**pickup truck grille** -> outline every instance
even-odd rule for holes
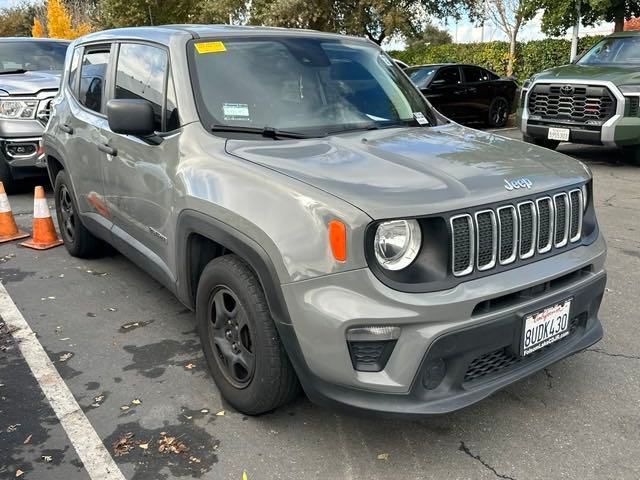
[[[562,84],[536,84],[529,95],[528,108],[530,116],[538,116],[545,120],[568,121],[578,123],[596,122],[600,124],[605,122],[616,113],[617,100],[607,87],[598,85]]]
[[[471,274],[474,270],[481,271],[489,270],[499,265],[508,265],[519,259],[526,260],[537,254],[542,255],[576,242],[581,239],[584,202],[581,189],[575,189],[570,191],[547,195],[513,204],[503,205],[495,209],[482,209],[473,214],[467,213],[458,214],[450,218],[451,236],[451,266],[453,274],[458,277]]]

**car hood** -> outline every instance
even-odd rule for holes
[[[59,88],[61,72],[57,71],[29,71],[22,74],[4,74],[0,75],[0,89],[10,95],[34,95],[43,90],[56,90]]]
[[[546,70],[536,75],[535,80],[569,81],[572,80],[590,80],[609,81],[617,85],[630,84],[636,84],[640,83],[640,69],[636,66],[631,67],[615,66],[581,65],[572,64]]]
[[[229,153],[287,175],[330,193],[352,204],[375,219],[422,215],[481,205],[579,183],[589,178],[590,174],[583,164],[559,153],[500,136],[451,124],[432,128],[410,128],[383,130],[340,135],[311,140],[269,141],[228,140],[226,148]],[[530,189],[507,190],[505,180],[528,178],[532,184]]]

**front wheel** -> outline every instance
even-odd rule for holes
[[[552,150],[556,150],[560,143],[559,141],[545,139],[535,138],[525,135],[523,137],[523,141]]]
[[[501,128],[505,126],[508,120],[509,112],[509,103],[507,99],[503,97],[494,98],[489,107],[487,123],[490,128]]]
[[[296,375],[283,346],[270,313],[263,290],[254,272],[237,255],[226,255],[213,260],[205,267],[198,284],[196,300],[196,315],[199,333],[208,367],[224,398],[237,410],[248,415],[257,415],[271,411],[293,399],[299,392],[299,385]]]

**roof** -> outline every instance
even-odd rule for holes
[[[306,36],[318,38],[348,38],[366,42],[370,41],[360,37],[347,37],[342,35],[311,30],[274,27],[223,25],[179,24],[181,25],[167,25],[140,27],[131,27],[106,30],[89,34],[80,38],[80,42],[110,40],[125,37],[131,39],[150,40],[166,44],[172,38],[178,36],[188,36],[195,38],[241,36],[261,36],[265,35],[292,36]]]
[[[0,43],[17,42],[46,42],[70,43],[70,40],[62,39],[49,38],[31,37],[0,37]]]

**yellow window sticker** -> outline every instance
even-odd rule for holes
[[[225,44],[221,41],[214,41],[210,42],[203,42],[195,43],[196,50],[199,54],[210,53],[222,52],[226,51]]]

